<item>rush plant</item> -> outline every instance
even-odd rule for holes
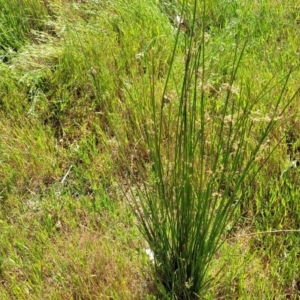
[[[155,69],[151,81],[150,102],[151,112],[150,121],[143,125],[146,143],[149,153],[149,172],[145,176],[142,167],[136,184],[137,189],[132,190],[133,205],[139,221],[139,227],[148,243],[154,258],[153,265],[159,289],[169,299],[198,299],[206,289],[210,280],[208,271],[218,249],[226,237],[228,224],[235,224],[240,217],[236,210],[241,203],[246,203],[248,199],[246,191],[261,168],[275,148],[268,149],[267,154],[263,151],[269,134],[275,125],[277,120],[294,98],[286,99],[285,92],[290,73],[279,81],[267,83],[254,99],[246,99],[245,94],[241,92],[248,85],[239,81],[238,72],[247,43],[233,36],[234,48],[228,66],[227,83],[223,85],[223,91],[214,89],[207,84],[207,78],[209,55],[206,51],[206,33],[207,23],[205,1],[196,1],[190,6],[184,2],[181,10],[190,14],[189,31],[183,34],[178,27],[169,70],[161,97],[157,98],[154,75]],[[273,109],[264,120],[264,124],[257,131],[257,120],[253,116],[256,106],[262,101],[268,100],[273,89],[278,90],[277,99],[273,100]],[[184,44],[186,54],[180,79],[175,61],[177,50]],[[171,101],[168,93],[171,89],[175,90]],[[235,85],[239,86],[239,93],[234,90]],[[218,97],[212,97],[213,91]]]

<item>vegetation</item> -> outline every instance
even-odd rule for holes
[[[185,1],[124,1],[0,0],[0,131],[0,299],[212,299],[298,299],[300,295],[299,258],[300,235],[299,184],[299,71],[300,14],[298,0],[232,1],[227,0]]]

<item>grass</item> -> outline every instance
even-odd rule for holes
[[[299,299],[299,187],[299,169],[290,166],[299,162],[299,93],[299,6],[296,0],[287,1],[206,1],[206,9],[200,1],[195,11],[196,23],[192,21],[192,1],[186,1],[183,12],[181,8],[182,1],[76,1],[22,1],[22,10],[19,1],[1,1],[0,29],[0,195],[0,299],[160,299],[166,287],[158,284],[145,250],[148,246],[142,233],[138,229],[139,222],[122,192],[133,190],[143,196],[157,197],[150,186],[157,178],[149,171],[157,145],[155,139],[151,148],[152,128],[160,130],[159,166],[166,170],[172,166],[179,102],[196,93],[205,103],[205,109],[200,107],[202,124],[195,119],[195,130],[204,129],[207,143],[200,153],[211,153],[200,157],[207,167],[202,172],[204,181],[209,179],[206,172],[217,162],[218,148],[230,135],[230,125],[235,117],[228,109],[224,114],[224,102],[230,93],[229,107],[251,108],[242,136],[245,144],[239,164],[245,166],[270,120],[275,120],[259,150],[249,176],[240,185],[247,201],[237,201],[232,215],[224,221],[219,237],[222,241],[211,253],[205,274],[210,280],[202,299]],[[198,88],[182,90],[184,75],[197,66]],[[241,50],[246,42],[233,85],[231,83],[235,49]],[[202,61],[185,70],[188,48],[193,58],[198,52]],[[183,16],[185,23],[177,32],[175,19],[177,14]],[[194,52],[189,43],[204,43],[204,50]],[[283,114],[273,114],[280,96],[279,112],[289,105]],[[159,127],[153,118],[153,108],[157,108]],[[284,81],[291,68],[293,70],[282,94]],[[190,31],[194,23],[197,39],[191,38]],[[142,183],[149,189],[138,190]],[[237,189],[236,197],[240,199],[242,193]],[[176,300],[176,294],[164,296]],[[214,171],[221,171],[216,164]],[[295,95],[294,102],[288,102]]]

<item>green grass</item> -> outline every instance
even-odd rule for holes
[[[0,271],[0,299],[176,299],[183,296],[168,282],[155,271],[168,270],[171,278],[177,278],[177,272],[168,267],[169,251],[163,244],[156,244],[163,238],[177,238],[176,230],[195,226],[192,216],[201,216],[211,224],[216,216],[220,191],[226,191],[220,201],[234,205],[233,213],[225,217],[214,243],[207,244],[211,249],[208,260],[203,259],[200,272],[200,287],[206,287],[202,299],[298,299],[300,294],[299,233],[299,169],[290,166],[299,160],[299,71],[300,17],[298,1],[224,1],[210,0],[198,2],[193,23],[193,1],[122,1],[59,1],[10,1],[0,0]],[[179,205],[182,200],[175,192],[186,178],[192,176],[190,188],[199,179],[208,188],[203,190],[207,215],[203,215],[202,204],[190,214],[197,201],[186,207],[173,230],[169,223],[154,232],[159,238],[153,245],[140,226],[149,216],[139,219],[130,208],[134,202],[130,192],[157,202],[148,202],[153,205],[164,199],[166,204],[174,198]],[[223,171],[222,162],[244,169],[272,117],[272,125],[239,189],[230,183],[225,189],[221,182],[237,182],[233,174]],[[188,151],[190,143],[181,144],[181,138],[188,140],[199,131],[203,133],[197,156]],[[183,114],[181,102],[193,100],[200,115],[187,114],[186,119],[177,117]],[[166,258],[153,264],[144,251],[149,246]],[[220,149],[230,145],[233,154],[240,148],[239,157],[222,155]],[[178,33],[175,20],[177,14],[184,17],[187,30],[182,25]],[[170,191],[155,190],[157,175]],[[234,53],[240,54],[245,44],[242,59],[234,64]],[[278,112],[288,106],[284,113],[273,115],[279,98]],[[170,213],[174,207],[168,205],[170,218],[181,215]],[[292,68],[291,74],[283,92],[284,81]],[[195,234],[189,245],[196,240],[201,244],[201,239]],[[192,59],[187,69],[187,49]],[[184,168],[189,160],[195,169]],[[174,258],[180,261],[181,253],[174,252]],[[232,84],[232,72],[239,65]],[[183,132],[176,129],[191,124]],[[209,175],[212,170],[215,174],[213,181]],[[232,136],[231,128],[240,134]],[[186,200],[189,188],[185,185]],[[238,141],[245,143],[238,149]]]

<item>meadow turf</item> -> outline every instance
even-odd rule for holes
[[[201,58],[205,64],[197,70],[201,83],[198,87],[207,109],[200,119],[209,128],[200,161],[204,164],[214,164],[217,122],[222,113],[225,99],[229,93],[240,107],[251,107],[243,157],[246,162],[269,122],[272,127],[255,158],[251,182],[246,178],[222,236],[222,243],[211,260],[207,273],[210,280],[206,285],[202,299],[300,299],[300,191],[299,187],[300,141],[299,79],[300,45],[300,8],[298,0],[213,0],[199,1],[194,22],[190,9],[195,1],[139,0],[87,1],[53,0],[0,0],[0,257],[0,299],[172,299],[157,282],[153,266],[145,251],[148,246],[132,206],[132,196],[142,182],[146,186],[151,183],[151,150],[147,142],[149,129],[156,121],[153,117],[153,104],[162,107],[161,134],[162,141],[173,140],[177,125],[176,110],[188,54],[188,41],[202,42]],[[235,52],[242,53],[234,81],[230,82]],[[237,116],[226,111],[224,135]],[[167,159],[173,148],[162,148],[162,163],[168,165]],[[175,16],[182,16],[184,22],[178,26]],[[232,153],[240,146],[232,143]],[[282,100],[276,108],[278,96]]]

